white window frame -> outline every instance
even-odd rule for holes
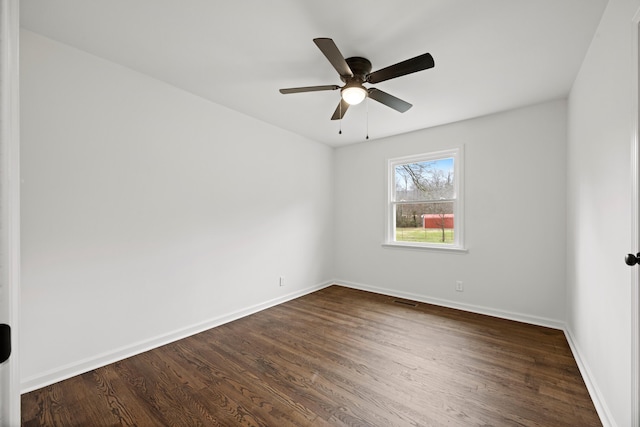
[[[442,251],[467,252],[464,243],[464,146],[459,146],[450,149],[397,158],[387,159],[387,198],[385,230],[385,238],[383,246],[388,247],[394,247]],[[438,160],[446,158],[454,158],[454,198],[447,200],[454,202],[454,243],[430,243],[395,241],[396,208],[395,191],[396,187],[395,176],[395,169],[398,165]]]

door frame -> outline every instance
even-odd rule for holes
[[[2,225],[0,229],[0,279],[3,290],[2,309],[7,311],[7,318],[11,328],[11,343],[12,351],[9,359],[3,365],[0,389],[7,389],[0,402],[0,419],[7,425],[20,425],[21,414],[20,400],[19,347],[18,333],[19,328],[20,262],[20,160],[19,156],[20,144],[19,130],[20,126],[19,113],[19,0],[0,0],[0,67],[0,119],[2,124],[0,128],[0,221]]]
[[[631,150],[631,178],[632,182],[631,207],[631,252],[640,251],[640,149],[640,22],[640,9],[638,9],[632,20],[633,27],[632,52],[632,127]],[[640,312],[640,269],[636,267],[630,269],[631,303],[631,413],[632,426],[640,426]]]

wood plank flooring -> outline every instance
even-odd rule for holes
[[[601,426],[600,422],[564,336],[560,331],[340,287],[333,286],[182,340],[24,395],[22,399],[22,426],[427,426]]]

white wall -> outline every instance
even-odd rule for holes
[[[331,276],[332,221],[332,149],[242,115],[122,67],[23,30],[21,34],[22,195],[22,325],[21,344],[23,389],[30,389],[228,319],[324,285]],[[278,277],[286,277],[285,287],[279,287]]]
[[[338,281],[351,286],[384,292],[561,328],[564,320],[565,298],[565,177],[566,101],[560,100],[389,138],[340,148],[335,154],[335,276]],[[449,148],[461,144],[465,145],[465,237],[468,254],[444,253],[381,247],[384,238],[387,159]],[[462,279],[465,289],[463,293],[455,292],[454,283]]]
[[[631,426],[631,386],[630,382],[631,326],[631,275],[638,271],[624,265],[624,255],[637,249],[631,247],[631,150],[632,122],[631,111],[633,92],[632,60],[635,55],[632,50],[632,19],[640,4],[639,0],[610,0],[569,97],[568,144],[568,169],[567,286],[568,290],[567,329],[587,373],[604,419],[612,425]]]

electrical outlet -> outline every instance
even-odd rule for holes
[[[463,282],[461,281],[456,281],[455,291],[456,290],[458,292],[463,292],[464,290],[463,286]]]
[[[285,280],[284,276],[280,276],[279,281],[279,286],[281,287],[285,286]]]

